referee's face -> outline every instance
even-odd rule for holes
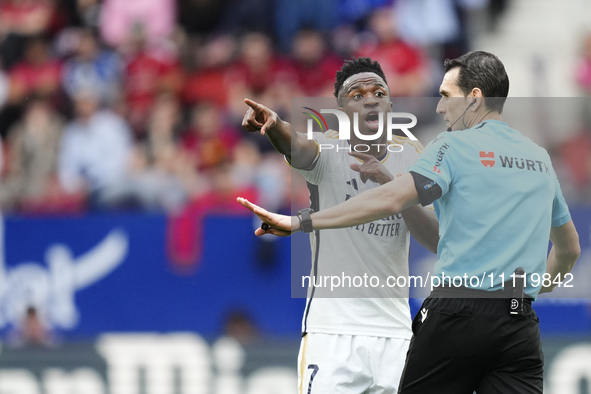
[[[443,115],[443,119],[447,122],[446,127],[452,127],[452,130],[463,129],[463,121],[456,122],[453,126],[451,125],[462,116],[469,104],[469,99],[464,94],[457,83],[460,69],[458,68],[453,68],[445,74],[439,90],[442,97],[437,105],[436,112]]]
[[[341,90],[339,102],[340,109],[348,115],[353,125],[354,117],[354,113],[359,113],[359,133],[366,135],[375,135],[379,127],[378,113],[384,113],[383,119],[386,119],[385,114],[391,110],[390,92],[389,88],[383,79],[377,74],[370,72],[366,72],[353,75],[344,82]]]

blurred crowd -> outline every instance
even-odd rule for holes
[[[346,58],[368,55],[382,64],[394,96],[434,96],[442,74],[441,63],[444,58],[458,56],[470,49],[470,39],[483,30],[493,30],[506,5],[504,0],[49,0],[0,0],[0,134],[2,138],[2,161],[0,207],[5,211],[29,213],[80,212],[91,210],[128,209],[181,211],[188,206],[210,206],[233,200],[237,194],[251,196],[272,210],[290,206],[290,171],[264,137],[248,133],[239,127],[247,107],[243,100],[248,97],[270,106],[288,121],[292,97],[332,96],[335,73]],[[581,83],[589,87],[589,65],[581,73]],[[306,199],[305,189],[297,198]]]
[[[565,198],[580,204],[591,205],[591,33],[587,33],[583,38],[578,62],[574,73],[575,81],[581,93],[582,98],[577,108],[581,115],[580,130],[562,144],[556,153],[560,159],[560,163],[563,173],[563,178],[567,181],[565,193]],[[565,185],[561,186],[565,189]]]

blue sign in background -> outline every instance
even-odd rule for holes
[[[26,262],[34,262],[48,270],[45,254],[53,244],[62,244],[69,248],[75,258],[90,251],[115,229],[121,230],[128,237],[128,250],[123,262],[102,278],[73,294],[80,320],[74,328],[60,330],[60,335],[66,338],[92,337],[105,332],[151,332],[194,331],[206,336],[214,337],[222,333],[225,317],[231,310],[240,310],[248,313],[263,335],[297,337],[300,332],[300,323],[306,300],[291,297],[292,274],[291,259],[291,239],[279,238],[270,243],[253,237],[252,217],[210,216],[204,222],[202,254],[199,261],[189,273],[178,269],[167,252],[169,218],[159,214],[97,214],[83,217],[59,218],[32,218],[8,217],[4,219],[5,266],[8,271]],[[591,330],[590,308],[587,299],[554,305],[542,303],[536,307],[544,334],[555,335],[589,334]],[[591,209],[573,209],[573,217],[579,231],[584,252],[589,250],[589,230],[591,222]],[[413,241],[411,248],[411,265],[428,253]],[[307,239],[301,236],[293,243],[298,251],[308,256],[310,251]],[[420,304],[420,300],[410,300],[414,314]],[[267,259],[261,259],[261,250],[266,251]],[[301,267],[297,270],[305,273],[308,267]],[[5,325],[3,332],[11,328]]]
[[[277,239],[274,244],[276,260],[272,266],[263,266],[257,262],[259,241],[252,235],[252,218],[210,217],[205,220],[204,245],[201,261],[191,274],[180,274],[166,253],[167,219],[164,215],[131,214],[127,215],[94,215],[80,218],[38,219],[9,217],[5,219],[5,243],[6,265],[9,269],[30,260],[46,267],[45,252],[50,245],[59,243],[68,246],[75,257],[85,253],[97,245],[114,229],[120,229],[128,236],[129,248],[124,262],[97,282],[75,293],[75,302],[81,318],[76,328],[61,332],[66,336],[93,336],[103,332],[137,331],[195,331],[207,336],[214,336],[221,333],[224,316],[232,310],[240,310],[250,314],[263,333],[274,335],[299,335],[300,319],[306,300],[290,298],[290,278],[289,239]]]

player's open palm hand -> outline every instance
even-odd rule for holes
[[[265,135],[268,130],[276,125],[278,121],[278,117],[276,113],[268,108],[250,99],[245,99],[244,102],[250,107],[247,111],[242,122],[242,127],[251,132],[255,132],[260,131],[261,135]]]
[[[354,151],[349,153],[350,155],[363,161],[363,164],[354,163],[350,165],[350,168],[355,171],[360,173],[361,180],[364,184],[368,180],[378,183],[382,185],[394,179],[393,175],[386,169],[384,165],[377,160],[373,155]]]
[[[270,234],[278,236],[288,236],[298,230],[299,222],[296,217],[288,216],[270,212],[252,203],[246,199],[238,197],[237,202],[243,206],[250,210],[258,216],[266,226],[261,226],[266,228],[259,228],[255,231],[255,235],[260,236],[266,234]]]

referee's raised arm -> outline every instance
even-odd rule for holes
[[[280,119],[276,112],[261,104],[249,99],[243,101],[250,107],[247,111],[242,122],[242,127],[250,132],[259,132],[263,135],[266,135],[271,143],[278,152],[286,156],[292,166],[296,168],[309,168],[313,163],[318,153],[318,145],[312,140],[308,140],[304,134],[298,133],[292,129],[291,124]]]

